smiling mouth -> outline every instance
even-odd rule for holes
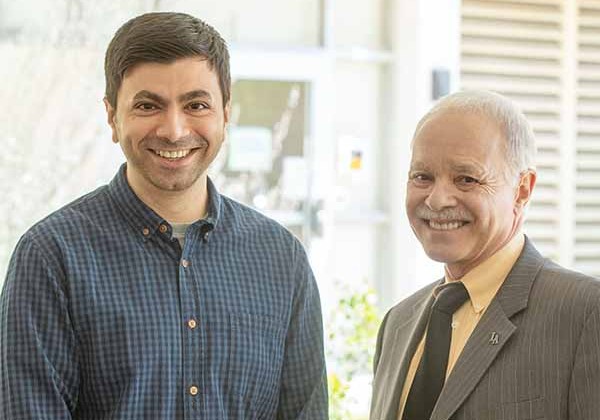
[[[437,221],[430,219],[424,219],[424,222],[427,223],[430,228],[434,230],[445,231],[456,230],[464,226],[470,222],[464,221]]]
[[[170,160],[176,160],[181,159],[189,155],[194,149],[185,149],[183,150],[170,151],[166,150],[152,150],[155,154],[163,158]]]

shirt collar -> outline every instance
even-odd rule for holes
[[[220,219],[221,211],[221,203],[222,199],[211,179],[207,176],[207,181],[208,203],[206,217],[204,220],[215,229]]]
[[[462,281],[469,294],[470,302],[474,312],[480,314],[487,308],[508,275],[522,251],[524,243],[524,235],[518,232],[506,245],[479,265],[474,268],[459,279],[452,279],[447,269],[445,273],[445,282],[436,288],[433,295],[437,295],[439,288],[448,283],[454,281]]]
[[[124,163],[110,183],[108,187],[109,195],[122,215],[133,228],[142,236],[147,237],[154,235],[158,232],[165,233],[165,226],[170,235],[172,229],[168,222],[156,213],[141,200],[136,195],[128,183],[126,176],[126,163]],[[209,230],[213,230],[217,225],[220,218],[221,197],[211,180],[207,178],[208,205],[206,218],[193,224],[194,226],[198,223],[209,226]]]

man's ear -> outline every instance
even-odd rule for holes
[[[532,193],[535,186],[536,181],[537,177],[536,171],[532,169],[528,169],[523,173],[521,174],[519,183],[517,187],[515,202],[517,208],[523,208],[527,205],[531,198]]]
[[[228,125],[230,121],[231,111],[231,101],[230,101],[225,105],[224,110],[224,141],[226,140],[227,136],[227,131]]]
[[[112,140],[114,143],[118,143],[119,141],[117,133],[116,125],[115,121],[116,117],[116,109],[112,107],[107,98],[105,97],[103,100],[107,114],[107,121],[110,127],[111,127],[112,135]]]
[[[226,125],[228,124],[230,120],[231,108],[231,101],[230,101],[225,105],[224,110],[224,121]]]

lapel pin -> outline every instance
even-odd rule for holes
[[[489,342],[489,344],[494,345],[500,344],[499,343],[499,334],[496,332],[492,332]]]

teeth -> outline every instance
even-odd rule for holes
[[[467,223],[465,222],[460,221],[448,222],[441,223],[431,220],[429,220],[429,225],[432,229],[439,230],[454,230],[459,228],[465,225]]]
[[[155,153],[160,156],[164,158],[172,159],[176,159],[181,158],[186,156],[190,153],[191,149],[186,149],[188,150],[171,151],[167,151],[155,150]]]

